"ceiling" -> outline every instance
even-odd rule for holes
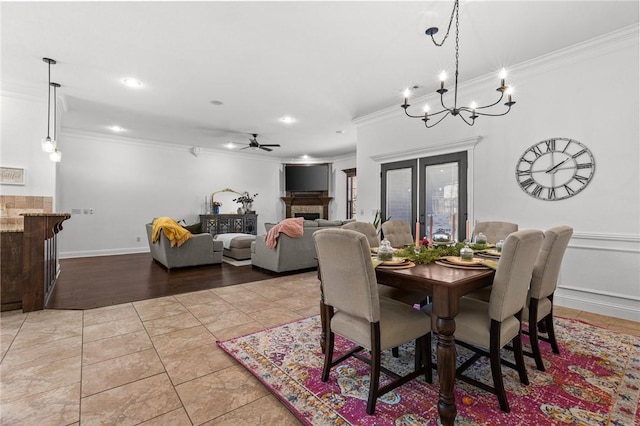
[[[58,92],[63,101],[62,128],[113,135],[108,126],[117,125],[127,130],[119,134],[130,138],[224,150],[226,143],[248,144],[249,133],[259,133],[259,143],[283,145],[264,156],[291,161],[306,153],[313,159],[332,159],[355,152],[356,134],[353,119],[396,104],[401,115],[402,91],[408,86],[418,85],[417,96],[436,89],[438,73],[445,68],[451,75],[454,65],[453,36],[439,49],[423,33],[428,26],[439,26],[443,35],[451,12],[453,1],[313,1],[287,2],[283,1],[117,2],[1,2],[1,90],[46,97],[47,66],[41,59],[46,56],[59,62],[52,67],[52,80],[62,85]],[[638,1],[462,1],[460,12],[460,81],[466,81],[638,22]],[[120,83],[124,77],[135,77],[144,85],[133,90]],[[288,114],[297,120],[291,125],[279,120]],[[257,152],[244,150],[248,156]]]

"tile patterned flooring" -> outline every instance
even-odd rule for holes
[[[318,314],[319,288],[316,271],[273,279],[83,311],[47,310],[25,314],[19,311],[3,312],[0,323],[0,368],[1,390],[0,423],[10,425],[202,425],[297,425],[301,424],[264,386],[216,345],[216,340],[224,340]],[[576,318],[618,331],[640,335],[640,325],[635,322],[559,307],[556,315]]]

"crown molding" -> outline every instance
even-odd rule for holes
[[[600,56],[637,44],[640,33],[640,24],[632,24],[604,35],[575,44],[514,65],[509,66],[509,71],[520,78],[524,78],[537,75],[544,70],[555,68],[589,58]],[[377,121],[381,119],[390,118],[402,111],[399,103],[351,120],[357,126]],[[490,73],[458,84],[458,89],[474,88],[495,80],[495,73]],[[431,93],[412,99],[412,104],[420,104],[440,97],[435,93]]]
[[[420,149],[415,149],[415,148],[377,155],[373,155],[368,157],[377,162],[398,161],[404,159],[411,159],[442,154],[461,151],[470,151],[474,150],[476,145],[483,139],[481,135],[471,137],[443,142]]]

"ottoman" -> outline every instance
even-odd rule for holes
[[[232,238],[229,243],[229,248],[224,247],[223,255],[237,260],[245,260],[251,258],[251,243],[255,240],[256,236],[247,234],[241,234],[243,235],[238,235]]]

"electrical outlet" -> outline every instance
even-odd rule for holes
[[[141,242],[141,237],[137,237],[136,240],[137,242]]]
[[[90,215],[94,214],[94,209],[92,208],[89,209],[89,214],[92,214]]]
[[[72,209],[71,213],[75,215],[76,214],[81,214],[82,212],[82,210],[77,208],[76,209]]]
[[[88,213],[89,215],[89,209],[83,209],[83,214],[87,215]]]

